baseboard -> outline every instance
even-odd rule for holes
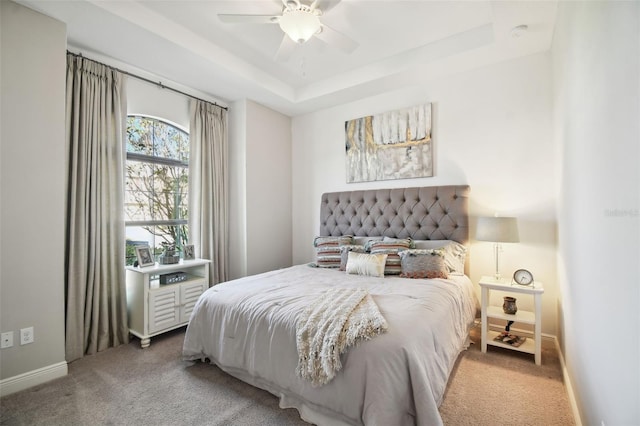
[[[567,394],[572,411],[576,426],[583,426],[575,395],[569,375],[566,366],[564,357],[559,345],[557,338],[554,338],[555,344],[562,370],[564,383],[567,390]]]
[[[58,378],[66,376],[68,372],[68,367],[66,362],[59,362],[61,363],[54,364],[5,379],[0,380],[0,396],[5,396]]]

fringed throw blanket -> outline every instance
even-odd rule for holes
[[[314,386],[322,385],[330,382],[342,366],[340,356],[348,347],[381,334],[387,330],[387,324],[374,301],[367,291],[361,289],[335,288],[326,292],[303,312],[296,325],[296,337],[299,360],[296,372],[298,376],[311,381]]]

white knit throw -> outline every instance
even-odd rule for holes
[[[368,340],[386,331],[387,324],[373,299],[365,289],[335,288],[326,292],[313,303],[308,306],[298,320],[296,327],[296,337],[299,360],[296,372],[298,376],[311,381],[313,386],[323,385],[331,381],[342,366],[340,356],[347,348],[364,340]]]

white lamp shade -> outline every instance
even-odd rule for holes
[[[285,10],[282,17],[279,20],[279,26],[294,42],[303,43],[307,41],[320,30],[321,26],[319,18],[311,11],[304,9],[295,9],[293,10]]]
[[[512,243],[519,242],[519,236],[517,222],[517,218],[513,217],[479,217],[477,222],[476,235],[476,240],[482,241]]]

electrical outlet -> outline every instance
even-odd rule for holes
[[[5,349],[3,348],[8,348],[13,346],[13,338],[14,334],[13,331],[9,331],[11,332],[5,332],[1,334],[0,341],[0,348]]]
[[[24,345],[26,344],[33,343],[34,341],[34,330],[33,326],[25,328],[21,329],[20,330],[20,345]]]

